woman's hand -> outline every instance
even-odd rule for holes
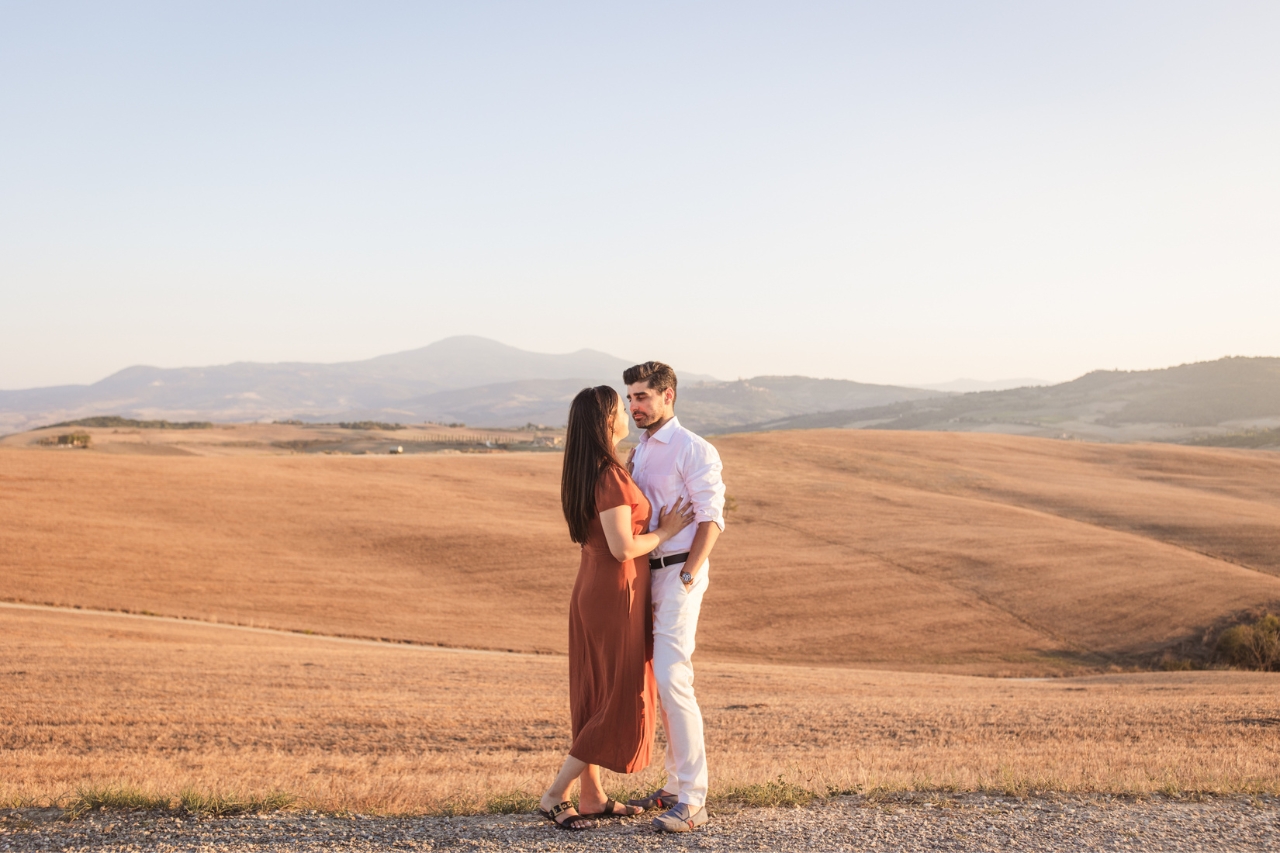
[[[600,518],[609,550],[615,560],[621,562],[649,554],[693,522],[695,513],[692,502],[685,500],[682,495],[670,509],[663,507],[659,514],[659,526],[651,532],[637,535],[633,533],[631,507],[624,505],[601,511]]]
[[[660,542],[666,542],[694,521],[695,511],[692,501],[686,502],[684,496],[680,496],[671,508],[663,507],[659,513],[659,523],[653,532],[658,535]]]

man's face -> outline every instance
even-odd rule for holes
[[[675,392],[671,389],[659,392],[649,387],[648,382],[637,382],[628,386],[627,397],[631,414],[638,428],[645,429],[672,416]]]

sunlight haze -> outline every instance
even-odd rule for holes
[[[629,360],[656,358],[723,379],[782,373],[915,385],[1030,377],[1059,382],[1098,368],[1146,369],[1231,355],[1280,355],[1280,156],[1280,5],[1252,2],[523,4],[8,3],[0,8],[0,306],[0,389],[92,382],[129,365],[194,366],[243,361],[350,361],[419,347],[453,335],[478,335],[541,353],[593,348]]]

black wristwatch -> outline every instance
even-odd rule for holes
[[[690,572],[686,570],[682,570],[680,574],[680,578],[683,584],[687,585],[691,584],[693,580],[693,576]]]

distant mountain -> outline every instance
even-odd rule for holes
[[[913,386],[924,389],[957,393],[966,393],[980,391],[994,391],[1031,386],[1046,386],[1054,383],[1044,380],[1024,377],[1000,380],[976,380],[964,378],[953,380],[946,382]]]
[[[438,392],[410,400],[392,409],[384,410],[379,416],[405,421],[458,422],[479,426],[520,426],[530,423],[559,426],[564,424],[571,401],[578,392],[588,385],[609,384],[621,390],[621,368],[612,376],[597,376],[566,379],[527,379]]]
[[[944,396],[938,392],[897,386],[869,384],[843,380],[819,379],[797,376],[762,376],[734,382],[700,383],[680,388],[677,407],[682,423],[699,432],[726,432],[753,423],[765,423],[798,415],[886,405],[906,401],[934,399]]]
[[[608,384],[621,389],[621,372],[635,362],[588,349],[562,355],[532,353],[479,337],[453,337],[416,350],[359,361],[333,364],[293,363],[266,364],[245,362],[213,367],[167,369],[132,366],[91,385],[0,392],[0,429],[14,430],[90,416],[115,415],[145,419],[239,421],[279,419],[461,422],[481,426],[519,426],[529,422],[563,425],[572,396],[587,385]],[[681,376],[679,411],[683,422],[699,431],[724,431],[738,426],[801,414],[930,398],[939,394],[916,389],[800,377],[764,377],[725,383],[704,375],[685,373]]]
[[[1199,437],[1236,433],[1243,429],[1280,426],[1280,358],[1247,358],[1233,357],[1157,370],[1139,371],[1096,371],[1064,384],[960,395],[803,415],[744,427],[746,431],[768,429],[853,428],[996,432],[1102,440],[1189,440]]]
[[[232,422],[294,418],[308,421],[461,422],[476,426],[563,425],[571,398],[586,385],[609,384],[621,390],[621,373],[634,362],[589,349],[560,355],[529,352],[479,337],[454,337],[414,350],[345,364],[243,363],[201,368],[130,367],[92,384],[0,392],[0,432],[93,416],[112,415],[151,420]],[[1280,428],[1280,358],[1227,358],[1151,371],[1096,371],[1067,383],[958,394],[943,391],[794,376],[763,376],[726,383],[694,374],[682,374],[677,409],[683,423],[704,434],[823,427],[995,432],[1102,440],[1197,440]]]
[[[823,380],[800,377],[761,377],[733,382],[697,382],[679,387],[677,410],[683,424],[700,433],[724,432],[768,418],[785,418],[799,413],[822,412],[852,405],[874,405],[939,396],[934,392],[837,380]],[[362,409],[342,413],[343,419],[455,422],[488,426],[518,426],[530,423],[563,426],[572,398],[587,384],[608,384],[625,393],[620,381],[605,377],[593,379],[532,379],[436,392],[380,409]],[[335,414],[311,419],[333,420],[339,417]]]
[[[581,378],[607,378],[620,383],[622,371],[636,363],[598,351],[586,349],[563,355],[538,353],[519,349],[479,336],[455,336],[418,349],[335,366],[355,371],[363,375],[431,386],[438,390],[467,388],[524,380],[543,380]]]
[[[524,380],[567,380],[620,383],[621,371],[635,362],[587,349],[563,355],[530,352],[479,337],[450,337],[420,349],[359,361],[333,364],[244,362],[212,367],[166,369],[142,366],[126,368],[94,384],[0,392],[0,429],[22,429],[41,423],[104,414],[151,418],[245,421],[290,417],[320,417],[356,411],[403,410],[407,415],[417,411],[411,402],[442,391]]]

